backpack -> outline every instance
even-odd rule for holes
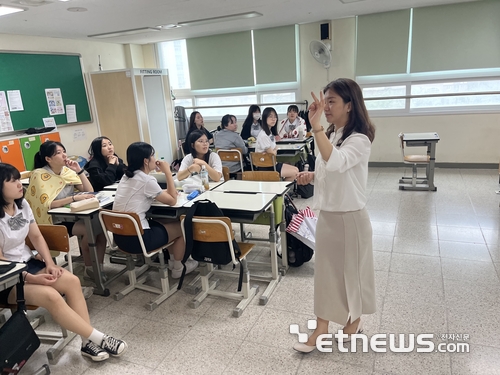
[[[183,223],[185,232],[186,244],[184,257],[182,261],[184,268],[179,283],[178,289],[180,289],[185,275],[186,268],[185,263],[190,256],[197,261],[219,265],[226,265],[232,262],[231,251],[228,242],[204,242],[193,240],[193,216],[216,217],[221,217],[225,216],[215,203],[206,199],[197,201],[189,208]],[[236,259],[239,259],[241,252],[236,240],[232,241]],[[241,291],[243,275],[243,269],[240,262],[240,270],[238,287],[238,291]]]
[[[286,235],[287,244],[287,248],[288,264],[293,267],[298,267],[307,262],[313,257],[314,251],[309,247],[298,239],[287,232]],[[287,227],[291,221],[294,214],[298,214],[298,211],[291,198],[287,195],[285,195],[285,219]]]
[[[306,184],[308,185],[297,185],[296,188],[296,193],[302,197],[302,198],[307,199],[313,196],[314,192],[314,185],[310,184]],[[311,172],[315,170],[315,158],[312,154],[307,154],[307,162],[309,166],[309,171],[312,171]],[[303,161],[299,161],[296,165],[299,170],[299,171],[303,171],[305,163]]]

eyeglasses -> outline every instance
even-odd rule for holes
[[[198,140],[196,141],[197,143],[206,144],[210,142],[207,140]]]

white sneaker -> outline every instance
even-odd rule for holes
[[[89,299],[93,294],[94,288],[89,286],[82,286],[82,292],[83,294],[85,299]]]
[[[198,267],[198,262],[194,260],[190,259],[188,259],[185,264],[186,268],[186,274],[188,274],[194,270]],[[172,278],[176,279],[180,278],[182,274],[183,268],[179,268],[181,269],[172,269],[172,273],[171,271]]]

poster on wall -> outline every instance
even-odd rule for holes
[[[67,121],[68,123],[72,123],[77,122],[76,107],[76,105],[72,104],[74,105],[66,105],[66,111]]]
[[[10,112],[17,111],[23,111],[24,109],[22,100],[20,90],[9,90],[8,89],[7,94],[10,110]]]
[[[4,132],[13,131],[13,127],[9,111],[0,111],[0,132]]]
[[[0,91],[0,111],[8,111],[8,106],[5,91]]]
[[[54,89],[45,89],[46,97],[50,116],[51,115],[56,115],[65,114],[63,99],[61,94],[61,90],[57,88],[52,88]]]

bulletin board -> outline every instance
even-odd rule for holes
[[[0,51],[0,97],[3,91],[10,107],[11,102],[8,97],[8,91],[12,91],[12,102],[20,97],[23,110],[9,110],[10,119],[13,127],[12,131],[16,131],[44,127],[43,119],[52,117],[56,125],[62,125],[70,123],[83,123],[92,121],[89,103],[80,60],[81,56],[77,54],[51,54],[27,52],[25,53]],[[49,101],[55,93],[60,93],[60,100],[57,96],[54,101]],[[4,120],[0,135],[6,132],[5,121]],[[68,112],[68,105],[73,106]],[[0,114],[5,119],[5,112]]]

